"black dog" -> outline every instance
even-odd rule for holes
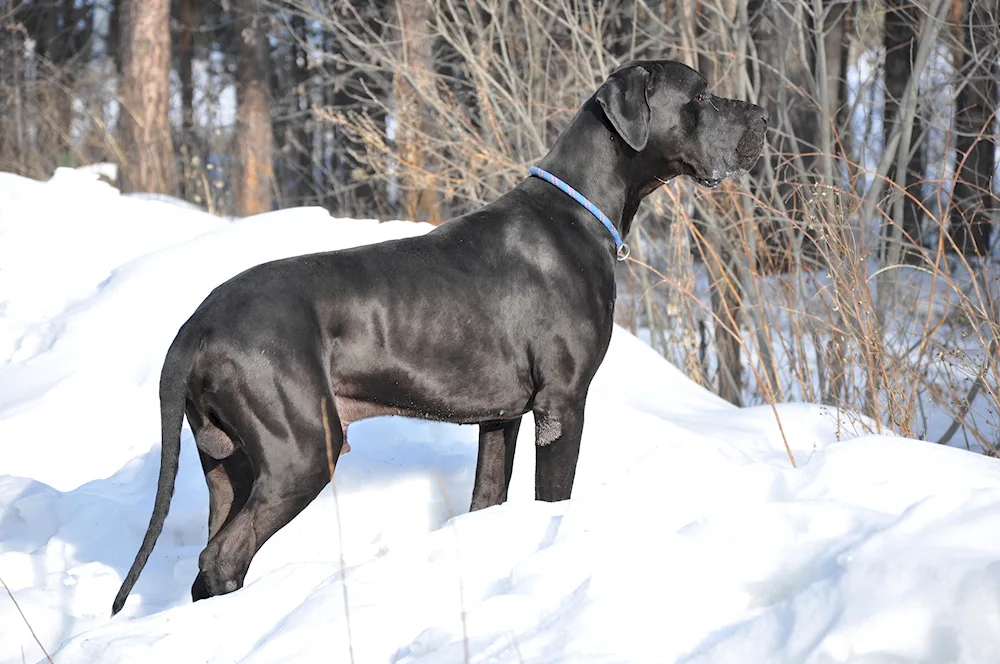
[[[253,556],[265,541],[314,499],[330,479],[328,461],[341,455],[349,423],[380,415],[401,415],[481,426],[472,510],[505,501],[521,415],[533,412],[536,430],[536,498],[550,502],[570,498],[579,452],[587,391],[610,343],[615,297],[616,239],[586,207],[541,178],[529,177],[496,201],[420,237],[272,262],[250,269],[215,289],[181,328],[167,354],[161,374],[162,461],[153,514],[141,548],[112,606],[118,613],[149,556],[165,520],[178,467],[180,432],[185,414],[194,434],[209,489],[209,543],[201,554],[192,593],[195,600],[240,589]],[[754,165],[762,149],[768,113],[756,105],[711,95],[701,74],[675,61],[631,62],[617,69],[578,113],[539,166],[580,191],[626,236],[640,201],[670,178],[686,174],[708,188]]]

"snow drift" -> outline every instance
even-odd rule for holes
[[[800,468],[792,470],[771,408],[735,409],[694,384],[638,340],[618,328],[592,389],[574,498],[558,505],[533,502],[532,425],[522,426],[509,503],[467,515],[475,465],[476,429],[387,417],[351,425],[352,450],[338,466],[336,495],[329,489],[256,555],[243,591],[192,605],[188,593],[206,537],[207,493],[189,431],[183,433],[181,469],[166,528],[122,615],[109,619],[111,601],[135,553],[149,518],[159,462],[157,384],[161,360],[177,328],[214,286],[251,265],[283,256],[345,247],[426,232],[429,226],[331,218],[320,209],[295,209],[234,221],[219,219],[168,200],[124,197],[90,172],[61,169],[45,184],[0,173],[0,575],[55,662],[567,662],[1000,662],[1000,461],[893,436],[858,436],[837,412],[820,406],[782,405],[776,410]],[[44,658],[10,598],[0,595],[0,664]]]

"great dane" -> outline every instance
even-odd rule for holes
[[[249,269],[215,289],[180,329],[165,358],[159,386],[162,434],[161,465],[153,512],[145,537],[112,607],[118,613],[152,551],[167,514],[178,467],[180,432],[185,415],[193,432],[209,490],[209,536],[191,592],[194,601],[240,589],[252,558],[266,540],[307,506],[329,482],[331,466],[345,448],[349,424],[368,417],[398,415],[480,426],[479,449],[471,507],[474,511],[505,501],[521,415],[531,411],[535,421],[536,499],[556,502],[570,497],[580,446],[588,388],[608,348],[613,324],[616,255],[642,199],[670,179],[685,174],[707,188],[752,167],[761,153],[769,114],[757,105],[712,95],[699,72],[673,61],[636,61],[620,66],[581,108],[530,177],[487,206],[446,223],[424,236],[275,261]]]

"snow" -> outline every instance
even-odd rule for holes
[[[159,464],[157,382],[162,357],[177,328],[213,287],[249,266],[281,256],[345,247],[426,232],[424,224],[333,219],[320,209],[295,209],[239,220],[218,219],[166,198],[122,196],[91,171],[61,169],[45,184],[0,173],[0,575],[55,662],[462,662],[986,662],[1000,659],[1000,461],[959,450],[888,436],[859,436],[845,415],[817,405],[779,404],[776,412],[799,467],[792,469],[771,407],[736,409],[694,384],[640,341],[618,328],[591,391],[574,499],[558,504],[534,503],[531,416],[521,428],[509,503],[469,515],[477,429],[386,417],[351,425],[352,452],[341,459],[335,485],[263,547],[240,592],[192,604],[188,592],[206,536],[207,494],[189,431],[185,429],[176,491],[164,532],[122,614],[109,619],[111,602],[148,523]],[[9,597],[0,594],[0,663],[45,660]]]

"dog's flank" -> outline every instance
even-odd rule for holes
[[[112,608],[118,613],[148,559],[167,514],[177,468],[183,416],[189,420],[209,489],[209,537],[191,593],[195,600],[239,589],[257,549],[315,498],[330,479],[331,467],[346,449],[347,428],[353,421],[381,415],[405,415],[481,426],[472,509],[488,507],[506,500],[521,416],[532,411],[536,422],[536,499],[552,501],[570,498],[578,460],[588,388],[610,344],[615,303],[615,240],[589,210],[542,179],[528,178],[492,203],[420,237],[276,261],[252,268],[216,288],[185,323],[167,354],[160,380],[162,443],[160,477],[149,528]],[[674,61],[632,62],[616,70],[579,111],[538,166],[568,184],[606,215],[624,239],[642,199],[666,181],[683,174],[711,186],[727,174],[749,169],[761,154],[767,113],[753,104],[706,95],[706,80],[693,70]]]

